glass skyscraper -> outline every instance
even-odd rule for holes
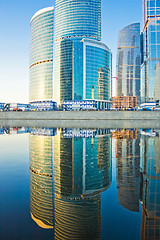
[[[66,100],[80,100],[89,99],[110,100],[111,96],[111,53],[107,46],[106,46],[100,42],[101,38],[101,0],[88,0],[84,1],[80,0],[70,0],[66,1],[62,0],[55,0],[55,40],[54,63],[54,99],[58,104]]]
[[[156,100],[155,93],[157,87],[159,87],[160,82],[156,82],[155,77],[155,68],[157,64],[160,60],[160,0],[143,0],[144,25],[143,32],[143,53],[142,74],[142,87],[141,85],[142,93],[141,91],[142,102],[149,101],[154,101]]]
[[[54,8],[52,7],[48,7],[50,8],[45,8],[39,11],[32,17],[31,22],[31,32],[30,55],[30,81],[29,100],[30,102],[44,100],[52,100],[53,94],[53,14]]]
[[[160,62],[156,65],[155,70],[155,86],[156,84],[155,93],[155,100],[158,101],[160,100]]]
[[[134,23],[132,24],[127,26],[121,30],[119,31],[119,35],[117,51],[117,82],[118,82],[117,86],[117,90],[118,96],[125,96],[123,97],[130,96],[137,97],[138,103],[140,100],[140,67],[141,63],[140,48],[140,23]]]

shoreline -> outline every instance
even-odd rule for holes
[[[0,120],[160,120],[160,111],[52,111],[32,112],[17,112],[10,111],[6,112],[0,112]]]
[[[46,128],[44,127],[51,128],[107,128],[111,129],[118,128],[138,128],[136,129],[145,128],[149,128],[160,129],[160,112],[142,112],[140,111],[136,112],[122,111],[118,112],[114,111],[106,112],[108,111],[102,112],[103,111],[93,112],[63,112],[57,111],[55,112],[0,112],[0,126],[20,127],[39,127]]]

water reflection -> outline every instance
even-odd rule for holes
[[[131,211],[138,212],[139,212],[139,208],[140,188],[140,142],[139,133],[135,130],[126,130],[120,131],[116,130],[112,132],[112,137],[116,139],[116,153],[117,175],[117,190],[119,202],[120,205],[125,208]]]
[[[52,164],[52,138],[50,137],[43,137],[39,136],[31,135],[29,136],[30,156],[30,210],[32,219],[41,227],[44,228],[53,228],[53,178],[52,171],[53,173]]]
[[[151,239],[155,239],[155,240],[160,238],[160,137],[159,132],[147,131],[142,131],[141,140],[141,162],[142,184],[142,195],[141,199],[143,207],[142,218],[142,239],[148,240]]]
[[[129,213],[137,213],[142,214],[141,221],[141,235],[137,236],[137,239],[146,240],[155,240],[160,239],[160,130],[154,130],[118,129],[113,130],[105,129],[72,129],[32,128],[0,128],[0,134],[18,134],[29,133],[30,163],[30,212],[32,220],[36,225],[42,229],[53,229],[54,239],[58,240],[63,239],[102,239],[102,216],[103,212],[102,205],[102,193],[107,191],[112,185],[112,160],[112,151],[114,151],[116,171],[116,182],[115,191],[117,191],[118,200],[120,207]],[[120,216],[122,222],[124,216]],[[125,232],[125,229],[120,230]],[[113,232],[115,228],[113,225]]]
[[[160,239],[160,136],[158,131],[146,130],[140,131],[140,133],[135,130],[126,130],[120,131],[116,130],[112,132],[112,137],[116,139],[116,147],[117,169],[117,190],[118,194],[119,204],[130,211],[139,212],[139,200],[141,200],[142,206],[142,215],[141,238],[143,240],[153,240]]]
[[[110,186],[111,180],[111,139],[108,133],[100,138],[98,136],[98,132],[79,130],[77,133],[77,130],[74,131],[66,129],[58,132],[54,139],[54,168],[55,200],[55,239],[101,239],[101,199],[100,194]],[[96,135],[96,139],[92,137]],[[103,155],[102,151],[103,148]]]
[[[54,131],[53,152],[52,149],[52,137],[46,136],[46,131],[38,131],[38,128],[33,130],[30,130],[31,134],[29,138],[30,144],[30,197],[31,195],[30,206],[32,219],[42,228],[52,228],[54,225],[54,231],[55,239],[101,239],[101,193],[107,189],[111,183],[111,174],[112,170],[111,165],[111,133],[107,130],[104,131],[75,129],[65,129]],[[53,198],[53,186],[52,163],[52,156],[54,153],[54,201]],[[42,135],[44,136],[38,136],[35,134]],[[48,135],[50,135],[50,131],[48,131]]]

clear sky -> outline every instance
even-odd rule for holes
[[[29,96],[29,56],[30,34],[30,20],[34,13],[42,8],[52,6],[54,5],[54,0],[0,0],[0,102],[28,102]],[[113,55],[113,76],[115,76],[116,54],[116,50],[119,30],[129,24],[136,22],[142,22],[142,0],[102,0],[102,42],[106,44],[112,51]]]

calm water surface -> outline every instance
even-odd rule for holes
[[[0,239],[18,240],[33,239],[54,239],[58,240],[71,239],[79,239],[130,240],[155,240],[160,239],[160,130],[148,129],[73,129],[7,128],[0,127],[0,134]]]

